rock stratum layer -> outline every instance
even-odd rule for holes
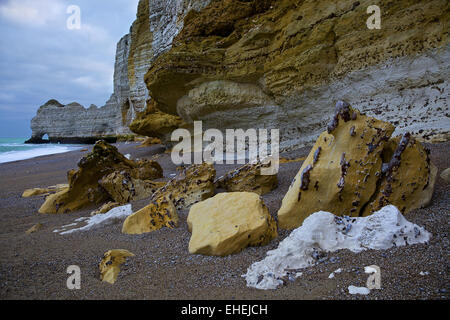
[[[366,12],[372,1],[316,1],[272,0],[256,1],[223,0],[210,2],[203,10],[189,12],[185,18],[183,28],[174,38],[171,48],[157,57],[151,64],[145,80],[154,105],[160,111],[179,116],[189,125],[195,120],[203,120],[203,128],[280,128],[281,150],[286,150],[314,142],[332,110],[329,102],[343,98],[360,111],[397,125],[395,135],[409,131],[415,136],[427,141],[447,140],[449,136],[448,86],[450,55],[448,39],[449,4],[446,0],[422,1],[383,1],[378,4],[381,10],[381,29],[368,29],[366,22],[370,15]],[[153,121],[154,113],[140,118],[140,122]],[[146,134],[146,130],[135,130],[141,134]]]

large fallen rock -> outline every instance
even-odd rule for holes
[[[188,209],[193,204],[202,201],[214,195],[215,188],[214,181],[216,174],[215,167],[211,164],[204,163],[199,165],[192,165],[186,168],[183,168],[179,174],[168,182],[165,186],[156,191],[153,197],[155,199],[163,197],[170,199],[178,210]]]
[[[232,171],[217,179],[215,182],[217,188],[223,188],[230,192],[253,192],[262,195],[267,193],[277,188],[278,184],[277,175],[261,175],[261,167],[268,167],[271,165],[262,163],[250,164],[250,163]]]
[[[340,216],[346,215],[355,217],[370,214],[388,204],[397,205],[403,213],[427,204],[431,198],[434,182],[435,170],[430,163],[427,152],[418,142],[407,133],[401,137],[390,139],[395,127],[387,122],[363,115],[358,111],[350,107],[348,103],[340,101],[336,105],[335,113],[326,131],[321,134],[295,178],[283,200],[278,215],[279,227],[290,229],[300,226],[305,218],[311,214],[321,210],[331,212]]]
[[[129,234],[139,234],[151,232],[160,229],[164,227],[173,228],[177,227],[179,219],[176,209],[173,204],[172,201],[164,197],[160,197],[155,200],[145,207],[129,216],[123,223],[122,233]]]
[[[163,187],[156,190],[151,199],[150,204],[135,213],[126,220],[123,225],[122,232],[129,234],[138,234],[155,231],[165,226],[171,228],[178,226],[178,220],[177,209],[182,210],[188,208],[193,204],[206,199],[214,195],[214,181],[216,172],[213,165],[205,163],[199,165],[193,165],[187,168],[183,168],[180,173]]]
[[[356,253],[369,249],[376,250],[384,250],[389,248],[428,242],[432,235],[423,228],[408,221],[405,218],[395,206],[389,205],[370,216],[353,218],[348,217],[342,218],[336,216],[331,213],[322,211],[312,214],[304,221],[302,226],[292,231],[290,235],[279,244],[278,248],[267,252],[267,257],[261,261],[253,263],[248,269],[246,275],[247,286],[262,289],[274,289],[286,283],[288,279],[293,280],[301,275],[302,269],[316,264],[326,256],[326,252],[333,252],[344,248]]]
[[[100,279],[105,282],[112,284],[116,282],[118,275],[120,271],[120,266],[125,262],[127,257],[132,257],[135,255],[128,250],[120,249],[114,249],[106,252],[103,257],[99,265],[100,273]]]
[[[136,162],[128,159],[118,152],[117,148],[101,140],[94,145],[92,152],[81,159],[78,164],[79,169],[68,171],[69,188],[49,196],[39,210],[40,213],[67,213],[93,204],[98,205],[112,199],[110,196],[99,183],[102,178],[116,171],[120,172],[123,171],[129,172],[131,176],[137,179],[153,179],[162,177],[162,169],[155,161],[142,161]]]
[[[189,230],[193,233],[189,243],[189,252],[195,254],[223,256],[236,253],[249,246],[256,246],[265,245],[277,236],[277,228],[276,223],[269,213],[267,208],[257,193],[245,192],[234,192],[230,193],[220,193],[211,198],[196,204],[191,207],[187,221]]]
[[[157,189],[165,185],[165,182],[159,182],[148,180],[144,180],[133,178],[131,174],[127,171],[116,171],[102,178],[99,183],[106,191],[114,201],[123,204],[128,203],[133,200],[140,200],[146,198],[151,197]]]
[[[363,215],[368,215],[376,211],[389,204],[393,204],[404,214],[412,210],[426,206],[431,200],[438,169],[430,162],[429,155],[429,150],[424,147],[408,133],[400,137],[392,138],[386,145],[383,151],[383,164],[381,182],[376,194],[371,202],[364,209]]]

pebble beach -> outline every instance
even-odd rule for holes
[[[24,189],[67,183],[66,172],[76,167],[80,158],[89,152],[92,146],[80,150],[19,161],[0,164],[0,248],[0,299],[7,299],[227,299],[248,300],[259,299],[370,299],[448,299],[450,286],[449,275],[449,215],[450,211],[449,186],[439,175],[442,171],[450,166],[450,142],[434,144],[426,144],[431,150],[430,159],[439,169],[432,200],[428,207],[412,211],[405,216],[409,221],[423,227],[433,235],[429,243],[412,245],[384,250],[369,250],[359,253],[342,250],[328,254],[316,265],[302,270],[303,275],[275,290],[260,290],[247,287],[243,276],[251,264],[264,258],[268,250],[275,249],[281,241],[289,235],[290,231],[279,229],[279,236],[265,246],[247,248],[239,253],[223,257],[192,255],[188,250],[190,235],[186,221],[188,210],[179,211],[180,223],[178,228],[172,229],[165,228],[141,235],[127,235],[121,233],[122,224],[118,223],[92,230],[61,235],[53,231],[63,226],[73,223],[75,219],[89,216],[96,207],[88,208],[68,214],[39,214],[38,210],[44,200],[44,196],[21,198]],[[145,158],[157,160],[164,171],[164,179],[168,179],[176,173],[176,167],[160,145],[137,149],[138,143],[117,143],[117,147],[122,154],[129,154],[132,159]],[[278,175],[278,188],[261,197],[274,217],[293,178],[301,167],[302,161],[281,163]],[[111,249],[125,249],[135,254],[122,265],[117,281],[114,285],[100,281],[98,265],[104,253]],[[365,286],[368,275],[364,273],[364,267],[377,264],[381,271],[381,289],[373,290],[367,295],[349,293],[348,286]],[[81,290],[69,290],[66,285],[68,275],[66,271],[69,265],[78,265],[81,270]],[[302,158],[308,155],[310,148],[303,148],[280,155],[288,159]],[[217,177],[239,165],[216,165]],[[148,199],[131,202],[134,212],[148,204]],[[43,227],[35,233],[26,234],[27,229],[40,222]],[[329,278],[330,274],[338,269],[342,271]]]

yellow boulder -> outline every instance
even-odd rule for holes
[[[192,165],[187,168],[182,168],[177,176],[172,179],[163,187],[156,191],[152,198],[155,199],[162,197],[170,199],[178,210],[188,209],[193,204],[202,201],[214,195],[215,189],[214,181],[216,174],[215,167],[211,164],[203,163],[199,165]]]
[[[363,115],[343,101],[339,101],[336,105],[335,114],[328,126],[327,130],[321,134],[291,185],[282,202],[278,215],[279,227],[289,229],[299,227],[310,214],[319,211],[332,212],[340,217],[344,215],[356,217],[369,215],[390,204],[395,205],[403,213],[427,205],[431,199],[437,172],[436,167],[430,163],[428,151],[407,132],[401,137],[390,138],[395,128],[389,123]]]
[[[159,182],[148,180],[135,179],[128,171],[116,171],[102,178],[99,183],[113,200],[118,203],[123,204],[129,203],[131,201],[136,200],[140,200],[151,197],[155,191],[166,184],[165,182]]]
[[[83,157],[78,164],[78,170],[71,170],[67,173],[69,186],[68,188],[47,197],[44,203],[39,210],[40,213],[47,213],[51,214],[60,213],[68,213],[92,205],[98,205],[112,199],[111,197],[99,183],[102,178],[114,172],[128,172],[130,176],[136,179],[153,179],[162,177],[162,169],[157,162],[148,160],[134,161],[128,159],[119,152],[117,148],[100,139],[94,146],[92,152]]]
[[[187,221],[189,229],[192,233],[189,245],[189,252],[193,254],[201,254],[208,255],[223,256],[236,253],[249,246],[258,246],[268,244],[271,240],[277,236],[277,229],[275,220],[271,216],[267,208],[261,199],[258,194],[249,192],[233,192],[231,193],[220,193],[213,197],[192,206],[189,213]]]
[[[412,210],[426,206],[431,200],[438,169],[430,162],[428,150],[423,147],[414,137],[407,133],[401,137],[392,138],[386,146],[383,152],[384,164],[377,194],[365,209],[363,213],[364,216],[369,215],[385,206],[390,204],[394,205],[404,214]]]
[[[333,212],[338,215],[359,216],[361,206],[369,201],[376,190],[376,184],[381,173],[382,161],[381,154],[385,144],[389,139],[394,130],[394,126],[389,123],[361,115],[358,111],[352,109],[347,103],[339,101],[336,106],[336,112],[326,131],[321,134],[307,157],[282,201],[282,205],[278,212],[278,221],[281,228],[291,229],[299,227],[305,218],[314,212],[321,211]]]
[[[150,232],[161,229],[163,227],[173,228],[177,227],[179,219],[176,209],[171,200],[161,197],[154,200],[145,207],[131,215],[125,220],[122,229],[122,233],[129,234],[140,234]]]
[[[89,215],[93,216],[99,214],[103,214],[108,212],[114,208],[120,206],[120,203],[109,201],[111,202],[106,203],[103,205],[98,209],[90,213],[92,214]]]
[[[237,169],[232,171],[217,179],[215,183],[218,188],[223,188],[230,192],[252,192],[263,195],[277,188],[278,185],[277,174],[271,175],[265,175],[261,174],[261,168],[270,167],[270,164],[257,163],[253,164],[249,163]]]
[[[142,148],[151,146],[159,144],[162,144],[162,142],[159,138],[153,137],[147,137],[142,141],[141,145],[140,145],[135,148]]]
[[[102,260],[99,265],[100,273],[100,279],[105,282],[112,284],[114,284],[120,271],[120,266],[125,262],[127,257],[132,257],[135,255],[127,250],[121,249],[113,249],[115,250],[110,250],[105,253]]]

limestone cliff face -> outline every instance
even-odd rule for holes
[[[197,11],[205,7],[211,0],[140,0],[138,7],[137,18],[132,25],[130,33],[131,41],[130,53],[128,60],[128,74],[130,89],[130,100],[135,110],[143,112],[146,106],[146,102],[150,97],[146,85],[144,81],[144,77],[148,70],[153,64],[155,59],[162,53],[166,52],[171,48],[173,39],[182,29],[185,15],[191,10]]]
[[[362,112],[394,124],[397,134],[409,131],[420,140],[431,141],[449,140],[450,132],[450,113],[448,105],[450,51],[448,38],[449,4],[446,0],[421,1],[417,0],[380,1],[362,0],[323,1],[307,0],[140,0],[136,20],[117,46],[114,80],[114,93],[104,107],[84,109],[70,105],[63,107],[48,103],[42,107],[32,122],[33,136],[31,141],[38,141],[46,132],[51,140],[64,142],[76,138],[89,139],[133,133],[159,137],[166,141],[172,131],[179,126],[188,127],[196,120],[203,120],[203,129],[214,128],[279,128],[282,151],[314,142],[332,112],[331,107],[337,100],[344,99]],[[369,30],[365,23],[370,16],[366,9],[375,3],[381,10],[381,29]]]
[[[189,1],[149,1],[150,30],[146,45],[151,41],[153,57],[146,61],[149,70],[145,77],[149,95],[152,99],[152,107],[173,115],[178,115],[188,124],[196,120],[204,120],[203,128],[280,128],[281,148],[285,150],[314,142],[332,112],[333,103],[342,98],[364,113],[393,123],[397,129],[395,135],[408,130],[421,139],[429,141],[448,140],[450,133],[450,114],[448,104],[450,51],[448,38],[449,4],[446,0],[419,1],[415,0],[382,1],[354,0],[331,1],[257,0],[242,1],[236,0],[212,1],[202,9],[189,11],[181,23],[180,19],[186,10],[178,11],[179,5]],[[366,10],[373,3],[381,8],[381,29],[368,29],[366,22],[370,15]],[[172,14],[171,27],[157,28],[158,22],[165,26],[164,15],[152,14],[151,8],[164,2],[171,3],[160,12]],[[140,116],[141,129],[145,127],[142,123],[154,121],[154,113],[148,112]],[[163,30],[178,30],[167,36]],[[165,39],[158,42],[160,46],[155,46],[155,39]],[[155,54],[156,47],[163,49]]]
[[[117,45],[114,78],[114,92],[104,107],[85,109],[79,105],[61,106],[59,102],[55,103],[49,102],[40,107],[36,117],[32,121],[32,137],[28,142],[42,142],[42,137],[47,133],[51,142],[93,142],[99,138],[115,137],[119,135],[131,134],[129,127],[132,121],[143,114],[149,114],[150,110],[146,109],[147,102],[150,98],[144,79],[145,74],[158,56],[171,48],[173,39],[183,28],[184,18],[188,12],[202,10],[211,0],[140,0],[137,12],[137,17],[130,29],[130,33],[124,36]],[[161,115],[165,119],[156,121],[159,125],[155,127],[155,122],[135,125],[135,133],[141,133],[140,127],[158,131],[163,127],[166,135],[183,121],[177,116],[164,114],[158,111],[158,116]],[[144,129],[146,133],[151,132]]]
[[[63,105],[55,100],[50,100],[39,108],[36,115],[31,121],[32,137],[27,141],[31,143],[39,143],[43,142],[42,137],[47,134],[50,142],[71,143],[93,143],[100,138],[107,139],[114,139],[118,136],[131,134],[129,126],[136,112],[131,107],[129,101],[128,66],[128,59],[130,43],[130,36],[126,35],[119,41],[117,45],[114,76],[114,92],[104,106],[99,108],[93,104],[87,109],[75,102],[67,105]]]

